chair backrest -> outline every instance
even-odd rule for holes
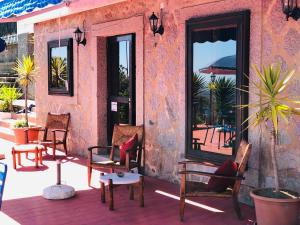
[[[250,156],[252,145],[247,143],[246,141],[242,140],[240,144],[239,148],[236,155],[235,162],[239,164],[237,175],[239,176],[243,176],[247,166],[248,161]],[[237,195],[239,191],[241,184],[242,180],[237,180],[234,185],[233,190],[233,194]]]
[[[70,120],[70,113],[62,114],[56,114],[48,113],[46,122],[45,129],[46,129],[44,139],[47,139],[47,136],[48,130],[61,129],[68,130],[68,128]],[[63,139],[65,140],[66,139],[67,131],[64,135]]]
[[[143,125],[138,126],[126,125],[114,125],[113,135],[112,140],[112,145],[115,146],[119,146],[134,135],[137,134],[138,136],[138,146],[141,147],[142,147],[144,138],[144,130]]]
[[[2,200],[3,194],[5,183],[7,172],[7,165],[3,163],[0,163],[0,209],[1,211]]]
[[[244,174],[247,164],[248,161],[250,156],[251,150],[252,145],[247,143],[246,141],[242,140],[240,144],[239,148],[236,155],[235,162],[238,163],[239,167],[238,168],[238,175],[242,176]]]

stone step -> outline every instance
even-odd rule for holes
[[[17,82],[18,77],[4,76],[6,77],[0,77],[0,82]]]
[[[14,135],[14,131],[11,129],[4,127],[0,127],[0,138],[4,139],[8,141],[14,142],[15,138]]]

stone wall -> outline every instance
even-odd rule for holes
[[[185,149],[185,111],[186,107],[185,98],[186,81],[185,66],[185,21],[191,18],[249,9],[251,10],[250,50],[250,64],[260,64],[280,60],[286,67],[290,66],[298,70],[300,65],[297,61],[299,54],[299,40],[300,25],[293,21],[286,22],[285,17],[281,12],[280,0],[225,0],[221,1],[205,0],[165,0],[164,18],[165,32],[163,36],[153,35],[149,28],[148,18],[152,11],[158,12],[161,1],[155,0],[148,1],[132,0],[126,2],[62,18],[59,24],[57,19],[35,25],[35,58],[41,72],[36,84],[37,95],[36,95],[38,122],[44,123],[47,112],[71,112],[71,130],[68,140],[70,150],[75,153],[85,155],[87,147],[98,143],[105,144],[106,120],[106,85],[103,81],[105,63],[103,58],[105,45],[102,39],[108,36],[133,32],[139,34],[137,54],[137,122],[145,124],[146,168],[147,174],[172,181],[178,181],[177,170],[177,162],[184,159]],[[71,37],[76,27],[81,25],[86,19],[87,41],[87,46],[74,46],[74,97],[56,96],[49,96],[47,89],[47,41]],[[247,174],[247,179],[243,186],[242,195],[242,200],[249,202],[248,193],[253,187],[272,185],[270,165],[268,161],[266,132],[260,133],[258,128],[250,128],[249,133],[249,141],[254,145]],[[293,123],[282,135],[282,142],[287,144],[285,148],[280,147],[279,151],[282,185],[299,191],[300,162],[299,131],[300,123]],[[290,90],[291,94],[297,95],[298,80]],[[254,95],[250,93],[250,103],[260,100]],[[250,79],[254,79],[251,70]]]

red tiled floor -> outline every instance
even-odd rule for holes
[[[34,167],[34,162],[29,160],[23,159],[24,167],[17,170],[13,170],[11,161],[10,152],[11,143],[0,140],[2,148],[0,152],[6,152],[7,157],[6,161],[9,165],[7,184],[4,191],[4,200],[0,217],[0,225],[6,225],[10,224],[8,221],[14,221],[11,224],[33,225],[37,224],[42,225],[91,225],[95,224],[100,225],[123,225],[127,224],[146,225],[174,225],[178,224],[219,225],[243,225],[252,224],[247,220],[253,220],[254,216],[254,210],[248,206],[242,205],[242,212],[245,218],[242,222],[237,219],[232,207],[231,200],[202,198],[193,199],[199,206],[187,204],[184,223],[179,222],[179,202],[176,198],[178,197],[179,190],[178,186],[170,183],[153,178],[145,177],[145,207],[140,209],[137,197],[134,201],[129,201],[129,193],[126,187],[120,187],[114,192],[115,204],[115,211],[108,211],[108,204],[101,204],[99,186],[97,179],[99,175],[98,171],[94,172],[92,185],[96,188],[89,188],[87,185],[87,172],[84,159],[76,157],[68,157],[64,162],[62,166],[62,181],[76,188],[76,197],[67,200],[53,201],[43,199],[41,195],[43,188],[54,183],[55,183],[55,162],[48,156],[44,157],[44,166],[37,171]],[[211,207],[215,212],[208,210],[207,206]],[[7,222],[3,222],[4,216],[7,220]]]

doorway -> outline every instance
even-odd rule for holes
[[[130,34],[126,35],[109,37],[107,41],[107,62],[108,100],[107,111],[108,119],[107,132],[108,144],[112,144],[111,143],[113,128],[115,124],[126,124],[135,125],[136,112],[135,101],[135,34]]]

